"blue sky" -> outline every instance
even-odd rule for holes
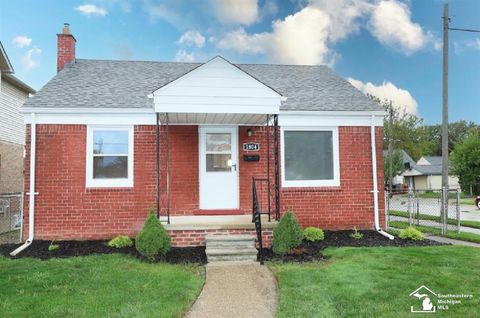
[[[441,32],[442,0],[230,0],[142,0],[30,1],[22,0],[10,1],[0,0],[0,38],[19,78],[39,90],[56,73],[56,33],[60,32],[64,22],[68,22],[77,40],[77,58],[177,61],[205,61],[219,54],[236,63],[323,64],[327,64],[362,91],[393,100],[395,104],[424,118],[426,123],[432,124],[441,122]],[[471,120],[480,123],[480,34],[450,31],[450,120]],[[480,29],[480,1],[476,0],[450,0],[451,26]]]

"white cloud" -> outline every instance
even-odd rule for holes
[[[211,0],[214,11],[217,18],[222,24],[237,24],[250,25],[257,21],[259,17],[258,0]]]
[[[370,21],[369,28],[372,34],[383,44],[390,47],[398,49],[408,55],[413,53],[425,47],[426,43],[433,41],[433,37],[430,33],[426,33],[418,23],[412,22],[410,9],[406,4],[396,0],[380,1],[374,8]]]
[[[97,5],[91,4],[84,4],[76,7],[75,10],[76,10],[88,16],[103,16],[107,15],[108,11],[106,9],[95,6]]]
[[[32,39],[26,36],[23,36],[19,35],[21,36],[17,36],[12,40],[12,44],[18,48],[24,48],[30,46]]]
[[[182,49],[181,49],[179,50],[178,50],[175,57],[175,61],[182,62],[195,62],[196,58],[194,54],[195,53],[189,53]]]
[[[364,93],[373,95],[377,97],[381,100],[391,100],[393,104],[396,108],[400,110],[404,110],[409,113],[417,114],[418,110],[418,104],[409,91],[399,88],[392,83],[388,81],[384,81],[381,85],[376,85],[370,82],[364,83],[362,81],[351,78],[348,78],[348,81],[355,87]]]
[[[38,58],[41,53],[42,53],[41,49],[35,46],[33,48],[29,49],[26,53],[22,55],[21,59],[21,63],[23,67],[26,71],[29,71],[35,68],[39,65]]]
[[[213,41],[219,49],[232,50],[248,54],[264,54],[273,62],[297,64],[332,64],[338,54],[334,51],[334,45],[351,35],[357,33],[364,27],[374,35],[383,45],[399,50],[407,55],[411,54],[425,47],[428,43],[437,51],[441,46],[438,40],[429,32],[424,31],[420,25],[412,21],[409,7],[398,0],[309,0],[301,10],[280,20],[272,21],[272,32],[248,33],[242,26],[219,37]]]
[[[194,45],[199,48],[203,47],[205,43],[205,37],[199,32],[195,30],[190,30],[182,34],[182,35],[177,42],[177,44]]]
[[[265,32],[261,33],[247,34],[245,30],[241,28],[227,34],[217,43],[217,47],[221,49],[233,49],[243,53],[250,53],[255,54],[259,53],[268,54],[271,60],[278,63],[301,64],[315,64],[326,63],[329,56],[329,49],[326,44],[328,36],[327,29],[331,19],[325,13],[318,9],[313,7],[306,7],[293,15],[288,16],[283,20],[274,21],[272,26],[273,30],[271,33]]]

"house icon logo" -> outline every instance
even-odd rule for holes
[[[417,306],[411,306],[411,312],[414,313],[435,313],[436,311],[436,306],[434,306],[432,302],[432,298],[437,296],[437,294],[424,285],[422,285],[410,294],[409,296],[417,298],[421,303],[421,307],[420,304]]]

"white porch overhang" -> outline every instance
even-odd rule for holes
[[[221,57],[216,57],[179,78],[161,87],[148,96],[154,100],[154,109],[156,113],[169,113],[169,123],[174,124],[224,124],[251,125],[266,124],[266,115],[278,115],[280,111],[280,105],[286,98],[271,88],[238,68]]]

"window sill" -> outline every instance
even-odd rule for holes
[[[134,191],[134,187],[117,187],[111,186],[113,187],[86,187],[86,193],[91,193],[110,192],[132,192]]]
[[[301,187],[297,186],[295,187],[281,187],[281,192],[332,192],[339,192],[342,190],[341,186],[311,186]]]

